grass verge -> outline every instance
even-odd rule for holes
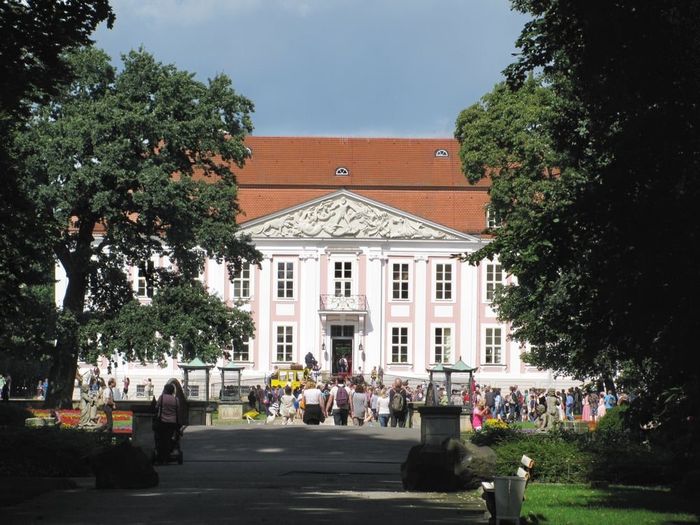
[[[586,485],[552,484],[532,483],[527,487],[526,498],[521,513],[525,518],[521,523],[532,525],[548,524],[557,525],[597,525],[604,524],[627,525],[649,525],[699,523],[700,511],[700,503],[677,495],[666,488],[658,488],[614,485],[604,489],[593,489]]]

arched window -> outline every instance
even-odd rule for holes
[[[347,176],[349,175],[349,171],[347,168],[343,167],[338,167],[335,171],[335,175],[338,176]]]
[[[443,149],[439,149],[435,151],[435,157],[449,157],[449,154],[447,150]]]

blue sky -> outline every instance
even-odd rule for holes
[[[142,45],[160,61],[194,73],[202,82],[221,72],[232,78],[235,89],[255,103],[254,123],[256,135],[309,136],[430,137],[451,137],[458,112],[476,101],[502,79],[501,71],[513,60],[514,42],[527,18],[511,11],[507,0],[111,0],[117,19],[112,31],[102,27],[94,34],[97,44],[117,60],[119,55]]]

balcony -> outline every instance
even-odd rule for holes
[[[320,295],[320,302],[319,313],[328,312],[345,312],[366,313],[368,310],[366,296],[364,295],[338,296],[332,295]]]

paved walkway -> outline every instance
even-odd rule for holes
[[[419,430],[370,427],[338,427],[274,426],[242,425],[226,427],[189,427],[183,439],[184,465],[159,466],[160,485],[154,489],[96,491],[93,478],[78,480],[78,489],[51,492],[2,510],[2,523],[133,524],[205,523],[344,524],[485,523],[482,501],[471,494],[409,493],[402,489],[399,469],[410,447],[419,442]]]

